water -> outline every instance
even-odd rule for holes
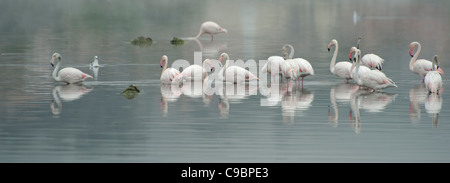
[[[430,60],[435,53],[441,57],[441,69],[447,71],[450,56],[447,48],[450,12],[448,1],[285,1],[281,2],[253,1],[246,2],[236,1],[153,1],[31,1],[0,1],[0,4],[0,112],[0,162],[450,162],[448,91],[443,91],[439,97],[428,96],[421,83],[421,78],[409,70],[408,44],[415,40],[422,44],[422,51],[419,57]],[[171,89],[160,84],[161,69],[159,63],[162,55],[168,55],[170,62],[181,59],[194,63],[194,52],[202,51],[203,58],[218,59],[221,52],[227,52],[233,60],[263,60],[272,55],[281,55],[281,46],[288,43],[295,47],[295,56],[309,60],[315,69],[315,76],[305,77],[304,88],[270,95],[255,83],[247,85],[245,95],[204,95],[196,88]],[[362,36],[361,49],[366,53],[373,52],[385,59],[384,72],[400,86],[372,94],[356,90],[354,85],[347,84],[330,73],[329,66],[332,55],[326,48],[331,39],[339,40],[338,60],[348,60],[348,49],[356,44],[357,36]],[[50,56],[55,52],[61,53],[64,67],[73,66],[94,76],[88,65],[97,54],[101,65],[96,80],[85,81],[83,87],[54,82],[51,76]],[[198,41],[188,41],[183,45],[175,46],[170,44],[171,38],[195,36],[201,23],[212,19],[228,30],[228,34],[215,35],[213,42],[207,34]],[[139,36],[151,37],[154,41],[150,47],[132,46],[129,41]],[[133,83],[141,92],[131,100],[123,96],[122,92]],[[443,75],[444,87],[450,85],[447,75]]]

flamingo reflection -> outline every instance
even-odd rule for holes
[[[343,103],[347,103],[351,101],[352,94],[359,90],[359,86],[357,84],[351,83],[341,83],[336,85],[335,85],[331,88],[330,93],[330,98],[332,105],[333,111],[332,113],[330,109],[328,109],[328,115],[330,124],[334,127],[338,127],[338,120],[339,116],[338,106],[337,102]]]
[[[305,89],[300,89],[302,88],[295,87],[294,88],[292,84],[285,84],[282,85],[283,96],[281,104],[283,122],[287,124],[293,124],[295,116],[296,111],[305,111],[309,109],[312,105],[311,103],[313,102],[314,98],[314,93]],[[305,115],[302,113],[300,113],[300,117],[301,116]]]
[[[53,99],[53,100],[50,105],[51,110],[54,115],[59,115],[62,111],[62,102],[60,101],[69,102],[74,101],[79,99],[84,95],[88,93],[93,90],[92,88],[85,86],[82,84],[69,84],[65,85],[59,85],[54,87],[52,91]]]
[[[177,85],[161,85],[161,95],[162,95],[160,104],[162,113],[164,117],[167,117],[168,111],[168,102],[173,102],[177,101],[180,96],[182,93],[182,92],[181,88]]]
[[[219,88],[218,89],[220,97],[220,100],[218,106],[221,115],[221,119],[228,119],[229,115],[230,103],[242,103],[244,99],[248,98],[248,96],[257,94],[257,87],[254,85],[247,85],[244,83],[239,83],[239,82],[235,84],[231,83],[220,83],[214,86]]]

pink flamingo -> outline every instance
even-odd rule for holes
[[[422,59],[417,60],[418,55],[419,55],[421,50],[421,46],[419,42],[411,42],[409,46],[409,53],[412,58],[411,59],[409,65],[410,70],[414,73],[418,74],[419,75],[423,78],[423,81],[421,82],[424,82],[424,77],[427,73],[429,71],[433,70],[432,63],[432,62],[428,60]],[[444,72],[439,68],[435,68],[440,74],[444,74]],[[417,49],[416,53],[412,53],[415,48],[416,46],[417,48]]]
[[[433,70],[427,72],[424,78],[424,83],[429,92],[434,93],[439,93],[439,91],[441,88],[443,84],[442,79],[440,73],[435,69],[439,69],[439,60],[438,62],[439,57],[436,55],[433,56],[433,61],[432,66]]]
[[[221,27],[221,26],[214,22],[210,21],[207,21],[203,23],[202,22],[199,32],[196,37],[193,38],[197,39],[203,34],[210,34],[211,36],[211,40],[213,40],[213,35],[216,34],[223,33],[227,33],[227,30]]]
[[[198,65],[191,65],[184,69],[180,74],[176,76],[174,80],[177,82],[181,81],[183,79],[189,80],[190,81],[203,80],[208,77],[208,72],[214,70],[210,59],[205,59],[203,62],[202,66]],[[209,65],[209,71],[205,70],[205,66]]]
[[[382,72],[378,70],[369,70],[362,73],[359,72],[360,68],[360,57],[361,51],[355,47],[351,47],[353,48],[350,50],[355,50],[355,56],[356,68],[353,72],[353,78],[357,83],[358,85],[367,87],[372,89],[372,91],[376,90],[380,90],[386,88],[393,87],[397,87],[393,81],[389,78]]]
[[[222,65],[223,60],[226,60],[226,62],[222,69],[219,71],[218,78],[219,80],[227,82],[232,82],[236,84],[240,81],[245,81],[258,80],[259,78],[255,75],[249,71],[241,67],[235,66],[229,66],[229,57],[227,53],[222,53],[220,56],[219,61]]]
[[[349,62],[345,61],[341,61],[337,63],[336,64],[336,59],[338,51],[338,41],[335,39],[333,39],[328,45],[328,51],[330,51],[331,47],[334,46],[336,47],[332,59],[331,58],[330,69],[331,73],[343,79],[344,79],[345,83],[349,82],[347,81],[351,79],[352,79],[351,72],[350,68],[351,70],[352,64]]]
[[[94,78],[88,74],[84,73],[78,69],[71,67],[67,67],[60,70],[59,69],[60,66],[62,61],[61,60],[61,55],[58,53],[54,53],[50,61],[52,66],[54,69],[52,76],[53,79],[57,81],[62,81],[68,84],[75,83],[79,83],[84,81],[85,79],[90,78]],[[54,65],[55,61],[57,62],[56,66]]]
[[[365,54],[361,59],[362,64],[370,68],[371,69],[376,69],[381,71],[382,69],[382,64],[384,63],[384,59],[383,59],[377,55],[372,53],[368,53],[370,54]],[[361,36],[358,37],[357,47],[355,48],[360,49],[359,46],[361,38]]]
[[[160,63],[161,68],[163,68],[160,79],[162,84],[171,84],[176,76],[180,74],[180,73],[177,69],[171,68],[167,68],[168,61],[168,57],[165,55],[163,55],[161,60]],[[163,62],[165,62],[164,69],[163,66]]]

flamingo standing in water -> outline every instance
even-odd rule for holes
[[[208,72],[205,68],[205,66],[209,65],[209,71],[213,71],[213,67],[210,59],[205,59],[203,62],[202,66],[198,65],[191,65],[184,69],[180,74],[176,76],[174,80],[178,82],[182,80],[180,79],[184,79],[192,81],[199,80],[203,80],[208,76]]]
[[[59,69],[60,66],[62,62],[61,59],[61,55],[58,53],[54,53],[50,61],[52,66],[54,69],[52,76],[53,79],[57,81],[62,81],[68,84],[75,83],[79,83],[84,81],[85,79],[90,78],[94,78],[88,74],[84,73],[78,69],[71,67],[67,67],[60,70]],[[57,62],[56,66],[55,67],[55,62]]]
[[[311,75],[314,76],[314,70],[310,63],[306,60],[302,58],[296,58],[292,60],[294,60],[298,66],[298,77],[301,77],[302,79],[302,89],[303,87],[303,81],[304,77]]]
[[[281,64],[285,61],[288,51],[289,48],[290,52],[290,53],[288,57],[291,60],[294,54],[294,50],[293,46],[289,44],[286,44],[282,47],[283,57],[279,56],[271,56],[267,59],[268,61],[262,68],[262,73],[266,73],[266,72],[270,73],[272,77],[270,78],[274,78],[274,75],[272,71],[272,66],[274,69],[278,68],[279,74],[282,74]]]
[[[167,68],[168,61],[168,57],[165,55],[163,55],[161,60],[160,63],[161,68],[163,68],[160,79],[162,84],[171,84],[176,76],[180,74],[180,73],[177,69],[171,68]],[[165,62],[164,69],[163,66],[163,62]]]
[[[397,87],[393,81],[389,78],[382,72],[378,70],[369,70],[362,73],[359,72],[360,68],[360,57],[361,51],[355,47],[352,47],[349,56],[351,59],[352,51],[355,52],[355,57],[356,67],[352,74],[353,78],[357,83],[358,85],[367,87],[372,89],[372,91],[376,90],[380,90],[386,88],[393,87]]]
[[[202,34],[210,34],[211,36],[211,40],[213,40],[213,35],[216,34],[223,33],[227,33],[228,31],[216,23],[211,21],[207,21],[203,23],[202,22],[199,32],[195,38],[194,36],[194,39],[198,39]]]
[[[336,59],[338,51],[338,41],[335,39],[333,39],[328,45],[328,51],[330,51],[331,47],[334,46],[336,47],[330,64],[330,69],[331,73],[343,79],[344,79],[345,83],[349,82],[347,81],[351,79],[352,79],[351,72],[352,63],[345,61],[341,61],[337,63],[336,64]]]
[[[429,92],[434,93],[439,93],[439,91],[441,88],[443,84],[441,76],[437,70],[435,69],[439,69],[439,60],[438,62],[439,57],[436,55],[433,56],[433,61],[432,66],[433,70],[427,72],[424,78],[424,83]]]
[[[444,74],[444,72],[439,68],[434,67],[431,65],[433,65],[431,61],[423,59],[421,59],[417,60],[418,54],[419,56],[421,50],[421,46],[419,42],[411,42],[409,46],[409,53],[412,58],[411,59],[409,65],[410,70],[414,73],[418,74],[419,75],[423,78],[422,82],[424,82],[424,78],[428,71],[433,71],[431,70],[436,69],[440,74]],[[414,54],[413,52],[414,48],[417,47],[417,50]]]
[[[229,66],[229,57],[227,53],[222,53],[220,56],[219,61],[222,65],[223,60],[227,61],[226,62],[222,69],[220,70],[218,75],[218,79],[222,81],[229,82],[237,83],[241,81],[245,81],[258,80],[258,77],[249,71],[241,67],[235,66]]]
[[[382,69],[382,64],[384,63],[384,59],[383,59],[377,55],[372,53],[368,53],[370,54],[365,54],[361,59],[361,63],[366,66],[370,68],[371,69],[376,69],[381,71]],[[361,38],[361,36],[359,36],[356,48],[359,49],[360,49],[359,46]]]

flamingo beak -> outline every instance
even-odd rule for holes
[[[330,48],[326,48],[328,49],[328,52],[330,52]]]
[[[410,49],[409,53],[412,58],[414,55],[414,54],[412,49]]]
[[[349,60],[352,61],[352,53],[349,53]]]
[[[50,61],[51,62],[51,66],[54,67],[54,57],[52,57]]]

